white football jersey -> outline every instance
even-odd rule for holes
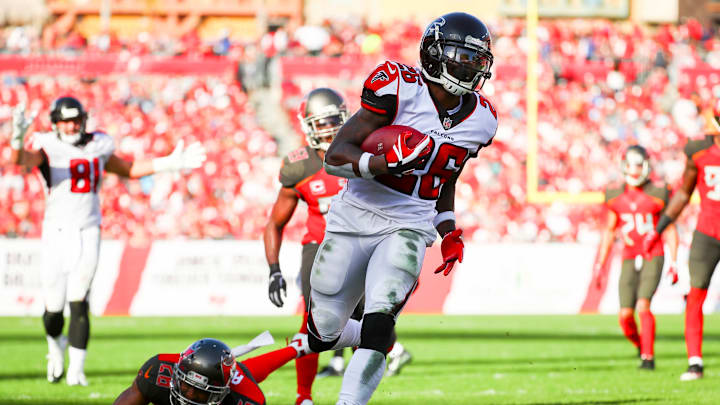
[[[433,150],[430,158],[424,167],[406,175],[381,175],[372,179],[354,178],[349,180],[346,187],[338,196],[338,200],[354,207],[369,210],[395,224],[392,228],[401,228],[405,225],[414,229],[420,228],[427,233],[432,232],[432,241],[436,237],[432,221],[437,213],[435,206],[444,183],[460,170],[469,158],[477,156],[478,151],[491,143],[497,128],[497,114],[490,102],[481,93],[464,94],[462,105],[459,110],[451,114],[437,109],[419,69],[392,62],[386,62],[375,69],[365,82],[362,97],[362,107],[379,114],[394,116],[392,124],[409,126],[431,137]],[[347,213],[336,212],[346,204],[339,204],[336,210],[332,204],[329,212],[337,215],[328,217],[328,230],[336,232],[350,231],[357,232],[363,225],[353,226]]]
[[[90,133],[91,138],[86,144],[79,146],[74,146],[60,140],[54,132],[35,134],[33,142],[33,149],[40,150],[44,155],[44,162],[38,167],[44,180],[46,195],[46,206],[44,216],[44,226],[53,225],[68,225],[80,228],[99,225],[101,221],[100,201],[98,195],[103,171],[107,161],[114,152],[114,143],[110,136],[101,132]]]

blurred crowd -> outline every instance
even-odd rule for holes
[[[9,134],[10,106],[27,99],[31,107],[42,111],[34,130],[47,130],[50,124],[46,113],[50,102],[59,95],[73,94],[89,107],[92,127],[104,130],[115,137],[119,155],[137,158],[167,154],[179,139],[203,141],[209,153],[209,162],[203,169],[184,175],[158,175],[130,182],[107,176],[102,190],[105,238],[259,238],[276,193],[279,164],[276,141],[258,124],[246,92],[260,86],[277,86],[282,92],[282,104],[292,123],[300,97],[314,86],[330,86],[344,92],[351,110],[358,109],[361,84],[374,65],[388,59],[416,65],[421,26],[408,22],[371,26],[361,21],[329,21],[316,26],[274,26],[253,42],[234,41],[228,35],[204,41],[192,31],[178,38],[143,36],[129,42],[105,33],[88,39],[73,31],[49,41],[40,31],[25,27],[0,28],[0,53],[96,52],[226,57],[242,62],[243,78],[192,76],[175,77],[118,75],[88,78],[4,75],[0,96],[0,133]],[[684,165],[683,144],[707,131],[705,110],[720,93],[720,44],[716,33],[692,20],[678,25],[647,26],[629,22],[586,20],[541,20],[538,29],[538,183],[540,192],[597,192],[622,180],[618,167],[623,149],[637,142],[649,149],[654,170],[652,179],[677,185]],[[600,204],[526,204],[527,117],[525,57],[529,44],[524,20],[506,19],[488,22],[494,35],[494,76],[482,90],[496,105],[500,123],[494,143],[468,165],[457,189],[456,210],[468,239],[485,242],[594,241],[604,218]],[[41,179],[9,165],[0,166],[0,235],[39,236],[43,204]],[[287,231],[289,239],[299,239],[304,215],[300,209]],[[694,227],[694,206],[681,223],[681,231]],[[10,153],[7,136],[0,140],[0,155],[5,162]]]

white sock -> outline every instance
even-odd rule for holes
[[[347,323],[340,336],[337,343],[330,350],[334,350],[347,347],[354,347],[360,345],[361,333],[361,322],[353,319],[349,319]]]
[[[689,365],[697,365],[701,367],[703,366],[703,361],[701,357],[697,356],[693,356],[692,358],[691,356],[688,360]]]
[[[83,372],[86,355],[87,352],[86,349],[81,349],[70,346],[69,349],[69,363],[68,370],[78,371]]]
[[[404,352],[404,348],[402,344],[400,342],[396,342],[393,347],[391,351],[388,353],[388,357],[393,358],[398,356]]]
[[[46,335],[48,346],[48,353],[52,356],[64,356],[63,349],[60,343],[62,335],[58,335],[57,337],[53,337]]]
[[[344,368],[344,358],[339,356],[333,356],[330,361],[329,364],[333,369],[338,370],[343,370]]]
[[[337,405],[364,405],[368,403],[372,395],[381,381],[386,365],[385,354],[371,349],[359,348],[353,355],[347,367],[345,372]]]

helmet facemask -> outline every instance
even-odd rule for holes
[[[305,117],[298,115],[303,132],[305,133],[308,144],[311,148],[327,151],[332,141],[339,130],[347,120],[348,116],[347,109],[343,106],[328,105],[325,111]]]
[[[230,391],[230,378],[224,386],[213,385],[208,382],[208,378],[191,370],[186,373],[176,363],[170,385],[170,401],[172,405],[220,405]]]
[[[649,162],[646,155],[642,152],[631,147],[626,153],[622,163],[622,172],[626,183],[631,186],[638,187],[645,183],[648,179],[650,172]]]
[[[431,81],[442,85],[445,90],[456,96],[469,93],[483,87],[485,81],[491,77],[490,69],[493,62],[493,56],[488,50],[469,47],[452,42],[445,43],[437,40],[431,47],[428,53],[433,57],[440,55],[437,62],[440,68],[440,77],[436,78],[426,74],[426,78]]]
[[[225,398],[230,392],[230,384],[236,373],[236,363],[229,347],[218,340],[205,338],[191,344],[181,355],[174,367],[170,385],[170,401],[172,405],[220,405]]]
[[[75,145],[79,143],[85,133],[85,126],[86,122],[85,118],[77,118],[73,119],[64,119],[57,122],[73,121],[79,121],[78,130],[74,132],[70,133],[65,132],[59,128],[56,122],[52,123],[52,129],[63,142]]]
[[[74,145],[80,143],[86,132],[87,113],[79,102],[73,98],[67,97],[63,97],[55,101],[51,108],[50,117],[53,130],[61,141]],[[72,121],[77,129],[73,132],[68,132],[60,127],[65,125],[57,125],[61,122],[69,122]]]

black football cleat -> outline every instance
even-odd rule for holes
[[[655,368],[655,364],[654,359],[642,359],[641,363],[639,367],[640,370],[644,370],[653,371]]]
[[[686,372],[683,373],[680,378],[681,381],[688,381],[697,380],[703,378],[703,366],[694,364],[689,366]]]
[[[328,365],[321,369],[317,374],[317,378],[336,377],[343,376],[344,372],[344,358],[337,356],[333,356]]]

